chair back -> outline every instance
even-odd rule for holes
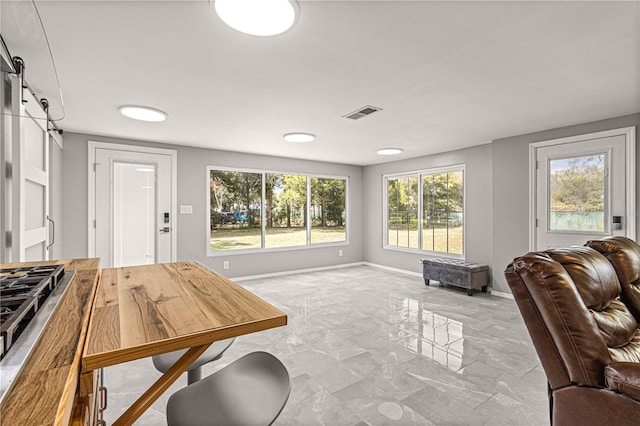
[[[640,246],[634,240],[619,236],[615,236],[597,240],[590,240],[585,245],[594,249],[604,255],[613,266],[615,270],[622,288],[622,293],[621,298],[628,306],[638,322],[640,322]]]
[[[622,289],[612,264],[599,252],[589,247],[574,247],[563,249],[553,249],[542,252],[532,252],[517,258],[508,266],[505,275],[545,371],[551,391],[571,385],[599,388],[605,388],[604,369],[612,360],[640,360],[640,334],[636,318],[620,297]]]

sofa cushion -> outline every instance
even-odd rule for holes
[[[638,329],[635,334],[632,340],[626,345],[619,347],[609,347],[609,353],[613,361],[637,362],[640,363],[640,329]]]
[[[620,295],[621,288],[615,271],[604,257],[596,251],[587,247],[571,247],[573,248],[551,249],[544,252],[561,264],[571,277],[583,301],[588,308],[597,311],[601,311],[607,308],[611,302]]]
[[[597,240],[591,240],[586,243],[586,246],[593,248],[604,255],[613,266],[622,287],[622,299],[629,308],[636,320],[640,322],[640,246],[634,241],[624,237],[615,236]]]
[[[620,299],[621,288],[616,274],[610,262],[595,250],[588,247],[575,247],[564,249],[552,249],[545,252],[553,259],[560,263],[568,273],[576,287],[580,296],[591,313],[608,348],[618,348],[623,347],[630,343],[634,337],[637,329],[637,323],[634,317],[627,307]]]
[[[605,378],[608,388],[614,391],[625,395],[638,401],[640,401],[640,364],[635,362],[611,362],[605,369]]]

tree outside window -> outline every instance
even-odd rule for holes
[[[306,201],[307,177],[302,175],[276,174],[266,173],[266,237],[265,248],[288,247],[306,245],[307,241],[306,230]]]
[[[346,200],[347,178],[328,178],[294,174],[224,170],[209,167],[210,200],[210,239],[209,252],[249,249],[268,249],[294,247],[326,243],[338,243],[347,241],[346,224]]]
[[[463,167],[459,166],[446,170],[434,172],[425,171],[407,175],[386,177],[387,189],[386,234],[386,247],[396,247],[462,255],[464,244],[464,200]]]
[[[322,178],[317,178],[313,177],[311,181],[311,243],[318,243],[342,242],[346,241],[346,180],[342,179]]]
[[[605,154],[590,156],[549,160],[550,175],[549,194],[549,226],[550,230],[593,232],[604,232],[606,182],[605,165]]]
[[[210,229],[211,249],[217,251],[261,248],[261,210],[262,174],[256,173],[215,170],[211,170],[209,174],[210,184]]]
[[[388,180],[388,210],[387,214],[388,218],[388,245],[410,248],[419,248],[418,229],[418,176],[410,176],[408,177],[401,177]]]
[[[457,172],[422,175],[423,191],[423,214],[422,249],[446,253],[463,254],[463,173]]]

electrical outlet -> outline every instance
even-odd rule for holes
[[[339,249],[339,253],[338,251],[340,257],[343,256],[343,250],[341,249]]]
[[[223,269],[228,270],[229,268],[229,261],[224,261],[223,264]]]

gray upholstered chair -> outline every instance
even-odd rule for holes
[[[189,385],[194,383],[201,379],[202,373],[201,367],[207,363],[220,359],[225,351],[226,351],[236,338],[232,338],[219,341],[213,342],[201,356],[189,366],[187,370],[188,376],[188,383]],[[154,356],[152,358],[153,364],[158,371],[164,373],[187,351],[185,349]]]
[[[264,426],[272,424],[279,415],[287,402],[291,388],[290,378],[287,369],[277,357],[265,352],[253,352],[242,357],[205,378],[174,393],[170,398],[167,405],[167,421],[169,426],[184,425]]]

